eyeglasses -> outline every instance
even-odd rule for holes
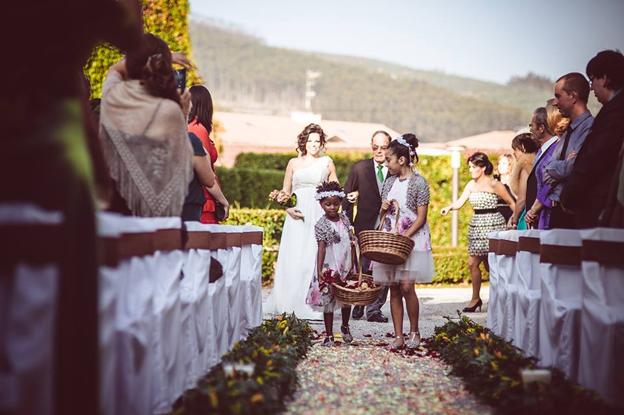
[[[382,146],[372,145],[372,150],[375,151],[380,150],[378,149],[387,150],[388,148],[388,146]]]

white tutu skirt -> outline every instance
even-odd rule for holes
[[[413,250],[407,259],[405,263],[397,265],[390,265],[373,262],[372,265],[373,270],[372,274],[375,282],[382,285],[391,285],[403,282],[420,283],[428,283],[432,282],[434,271],[434,264],[431,250],[423,251]]]

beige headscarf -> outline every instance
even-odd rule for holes
[[[174,101],[150,95],[138,80],[123,81],[117,72],[110,71],[103,87],[100,121],[100,135],[112,178],[114,179],[119,192],[134,215],[146,217],[161,216],[180,216],[189,183],[193,177],[192,160],[193,153],[187,134],[187,125],[180,107]]]

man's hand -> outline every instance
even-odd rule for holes
[[[348,193],[346,197],[349,203],[355,204],[357,201],[359,196],[359,192],[358,191],[354,191],[349,193]]]
[[[557,182],[546,170],[544,173],[544,179],[545,183],[549,185],[553,185],[557,183]]]

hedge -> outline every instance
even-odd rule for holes
[[[218,168],[218,173],[226,196],[231,203],[247,208],[269,208],[267,197],[270,190],[282,188],[285,167],[288,161],[295,154],[274,154],[240,153],[237,158],[234,169]],[[439,210],[450,203],[452,198],[450,157],[430,156],[422,156],[417,166],[419,171],[428,180],[431,196],[428,217],[434,244],[441,246],[451,246],[451,216],[442,217]],[[338,153],[330,155],[334,161],[340,181],[344,183],[350,167],[355,162],[368,156],[363,153]],[[466,206],[459,212],[458,242],[460,246],[465,246],[467,242],[468,225],[472,213],[470,207]],[[460,171],[460,192],[469,179],[467,166],[465,164]]]
[[[300,320],[293,315],[282,314],[271,320],[267,320],[259,327],[252,330],[246,339],[238,343],[222,357],[222,362],[213,367],[204,377],[199,380],[194,388],[188,390],[174,403],[172,414],[178,415],[225,414],[273,414],[282,412],[295,391],[298,384],[296,369],[297,364],[304,359],[312,343],[313,331],[306,321]]]
[[[227,223],[240,225],[251,224],[264,228],[263,247],[264,245],[262,275],[264,285],[272,284],[274,266],[277,256],[285,216],[285,212],[280,209],[255,209],[243,208],[241,209],[232,209]],[[468,255],[465,247],[434,246],[433,252],[436,274],[433,283],[462,283],[471,280],[467,265]],[[483,278],[487,281],[487,272]]]
[[[157,35],[167,42],[171,50],[184,53],[191,59],[191,47],[188,26],[189,0],[142,0],[143,6],[143,12],[144,30]],[[90,79],[92,98],[100,97],[103,82],[108,69],[122,57],[121,53],[110,45],[104,44],[94,50],[84,69],[85,75]],[[202,83],[201,79],[195,70],[190,70],[187,76],[187,85]]]
[[[462,377],[466,388],[480,400],[494,407],[494,413],[509,414],[602,414],[617,413],[616,408],[610,407],[593,391],[584,388],[566,379],[562,371],[551,367],[552,380],[548,383],[535,383],[522,384],[521,369],[536,369],[538,361],[535,357],[526,357],[520,349],[458,312],[460,319],[447,318],[447,323],[442,326],[436,327],[434,337],[422,341],[432,357],[439,357],[452,367],[451,374]]]

